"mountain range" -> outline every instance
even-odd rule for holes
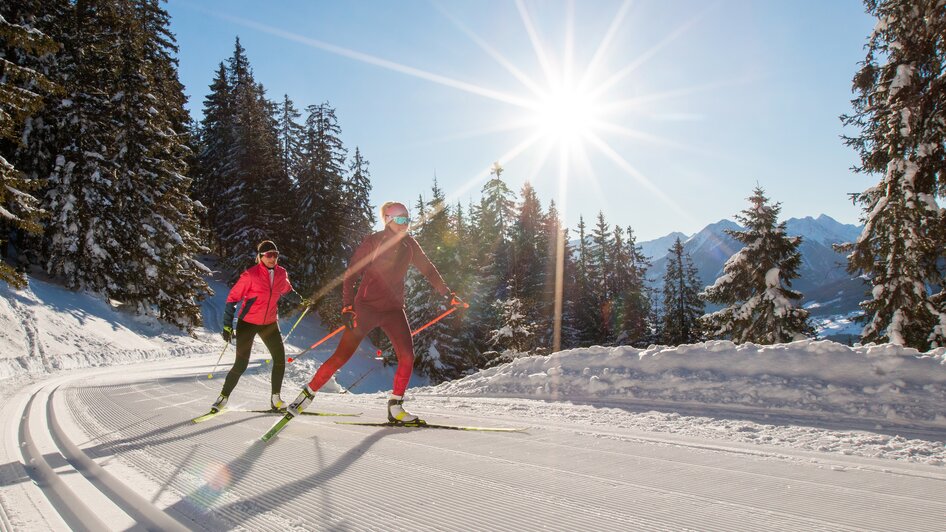
[[[791,236],[802,236],[802,242],[799,248],[802,258],[799,278],[794,280],[792,287],[803,294],[801,306],[808,309],[814,317],[846,315],[858,310],[858,303],[863,300],[868,288],[867,284],[860,278],[846,272],[847,261],[844,255],[835,251],[832,246],[836,244],[855,241],[860,235],[862,228],[851,224],[843,224],[823,214],[817,217],[793,218],[786,220],[787,233]],[[742,247],[741,243],[728,235],[725,230],[742,230],[736,222],[725,219],[708,225],[691,237],[681,233],[674,233],[639,244],[652,263],[649,277],[650,285],[659,291],[663,284],[663,275],[666,270],[667,253],[676,238],[680,238],[698,270],[700,280],[704,286],[712,284],[722,273],[725,262]]]

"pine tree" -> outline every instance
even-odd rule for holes
[[[279,106],[277,115],[278,129],[277,136],[280,148],[279,153],[283,174],[285,174],[293,184],[298,182],[297,174],[302,157],[302,145],[305,129],[298,121],[301,115],[288,95],[284,94],[283,103]]]
[[[169,19],[156,0],[124,0],[111,2],[88,0],[64,4],[56,3],[38,19],[55,29],[62,48],[56,56],[41,63],[49,76],[63,91],[28,121],[23,137],[29,139],[17,156],[27,174],[44,182],[42,205],[51,215],[45,225],[41,257],[48,273],[61,278],[68,287],[96,292],[131,308],[189,329],[199,321],[199,300],[208,289],[199,276],[205,270],[192,256],[200,250],[194,206],[186,195],[191,182],[185,177],[188,152],[183,88],[177,79],[174,40],[167,28]]]
[[[344,197],[346,151],[340,138],[341,132],[334,110],[327,101],[321,104],[308,106],[302,160],[298,176],[297,217],[296,229],[299,235],[293,251],[300,259],[300,272],[297,276],[300,292],[314,294],[322,300],[318,310],[323,321],[334,324],[339,321],[338,310],[341,306],[341,279],[352,252],[345,246],[351,242],[346,231],[351,219],[348,205]]]
[[[218,219],[218,214],[225,216],[224,211],[227,205],[228,193],[232,188],[233,162],[229,156],[235,133],[235,123],[233,112],[232,95],[225,64],[221,62],[210,87],[210,92],[204,101],[203,118],[200,124],[197,160],[192,196],[203,206],[202,215],[203,226],[208,229],[209,241],[212,250],[222,257],[223,253],[222,244],[219,236],[221,223]]]
[[[626,237],[616,225],[614,233],[614,253],[610,262],[615,266],[614,277],[614,288],[615,298],[619,304],[616,319],[619,329],[615,342],[619,344],[627,344],[639,346],[646,346],[654,340],[652,332],[652,306],[650,293],[646,278],[650,263],[637,243],[633,231],[629,226],[626,230]]]
[[[706,300],[724,306],[722,310],[703,316],[702,324],[709,337],[729,338],[738,343],[774,344],[813,336],[814,332],[808,321],[808,311],[794,307],[794,303],[801,300],[802,294],[791,289],[791,280],[797,278],[801,259],[798,249],[802,237],[790,237],[785,234],[785,222],[778,223],[780,204],[770,204],[761,187],[756,187],[749,199],[751,206],[735,217],[747,230],[727,230],[727,234],[746,245],[726,262],[723,275],[711,286],[707,287],[701,296]]]
[[[702,340],[700,318],[704,312],[704,302],[699,296],[701,288],[697,270],[678,237],[674,244],[668,251],[668,258],[663,288],[663,315],[661,331],[661,342],[670,345],[695,343]]]
[[[168,29],[169,17],[156,0],[135,0],[117,4],[122,25],[119,48],[122,62],[115,88],[119,91],[112,99],[111,115],[115,123],[124,125],[115,134],[116,149],[115,160],[123,174],[116,204],[124,220],[135,220],[137,224],[127,224],[112,235],[126,251],[122,283],[110,292],[111,296],[135,307],[139,313],[153,315],[188,329],[200,322],[199,301],[210,291],[201,276],[208,271],[193,256],[202,250],[198,240],[199,229],[192,200],[187,196],[191,181],[185,177],[188,152],[185,135],[187,124],[183,87],[177,79],[174,40]]]
[[[879,19],[867,43],[867,56],[852,81],[856,97],[853,101],[854,114],[841,117],[843,122],[860,130],[860,134],[845,140],[858,151],[861,160],[856,172],[880,175],[880,183],[853,197],[862,206],[864,230],[855,244],[849,248],[849,270],[853,273],[866,275],[873,286],[869,299],[861,303],[866,323],[861,338],[867,342],[889,342],[925,350],[930,347],[946,345],[946,300],[941,293],[931,297],[929,287],[943,287],[942,263],[944,254],[943,213],[935,201],[946,189],[943,173],[946,162],[946,121],[943,102],[946,97],[946,88],[942,83],[946,53],[946,12],[938,0],[866,0],[867,12]]]
[[[41,230],[40,220],[43,214],[38,200],[29,193],[41,185],[34,179],[30,179],[12,165],[13,155],[19,146],[23,123],[43,106],[43,95],[54,92],[55,87],[44,75],[29,67],[21,64],[24,55],[35,57],[55,52],[59,46],[54,41],[35,28],[12,23],[4,18],[4,14],[0,12],[0,70],[4,73],[0,79],[0,226],[3,232],[0,236],[0,256],[6,258],[8,254],[7,241],[16,238],[16,233],[38,234]],[[26,279],[10,265],[0,261],[0,280],[18,288],[26,285]]]
[[[371,233],[376,221],[374,210],[370,203],[370,194],[372,187],[368,168],[369,162],[362,157],[361,150],[357,147],[348,167],[348,176],[344,183],[344,190],[343,194],[347,213],[346,236],[343,253],[352,254],[364,237]]]
[[[435,177],[431,192],[431,200],[425,203],[420,197],[415,210],[422,224],[414,229],[414,236],[433,264],[437,267],[449,287],[456,287],[460,277],[460,264],[457,247],[458,240],[451,227],[450,214],[445,204],[446,198]],[[430,376],[435,383],[459,377],[472,367],[473,361],[468,359],[463,339],[460,334],[462,317],[455,314],[424,330],[423,334],[415,337],[415,368]],[[447,302],[416,269],[410,269],[407,289],[410,316],[416,327],[428,322],[447,310]]]
[[[491,331],[488,342],[496,351],[490,354],[490,358],[487,362],[487,368],[503,363],[508,362],[525,354],[529,354],[535,342],[535,332],[537,324],[529,319],[520,299],[513,297],[503,300],[497,300],[493,306],[493,310],[499,318],[500,327]]]

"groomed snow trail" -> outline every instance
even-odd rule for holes
[[[404,530],[941,530],[946,510],[946,467],[748,444],[587,423],[583,416],[568,416],[569,405],[554,404],[563,416],[534,416],[530,412],[544,403],[519,399],[414,397],[408,407],[432,422],[528,428],[526,433],[487,433],[344,426],[331,417],[298,417],[276,438],[264,445],[258,437],[279,418],[273,415],[232,411],[199,425],[189,421],[204,412],[220,389],[225,370],[209,381],[206,376],[217,355],[63,373],[22,389],[3,405],[0,527],[18,529],[108,529]],[[385,400],[380,394],[320,394],[309,410],[342,413],[363,412],[363,421],[382,420]],[[231,408],[255,409],[267,407],[270,378],[262,356],[255,358],[231,398]],[[283,397],[294,397],[297,387],[286,382]]]

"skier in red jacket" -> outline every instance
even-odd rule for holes
[[[388,202],[381,207],[381,214],[386,229],[368,236],[356,250],[344,275],[342,315],[346,328],[338,346],[332,356],[322,364],[306,387],[287,408],[287,413],[296,416],[310,404],[313,396],[350,358],[365,336],[379,326],[392,342],[398,361],[391,394],[388,401],[388,420],[394,423],[419,425],[425,422],[403,409],[403,396],[411,376],[414,356],[411,330],[404,310],[404,281],[409,266],[413,264],[442,296],[449,297],[451,305],[462,305],[462,301],[448,289],[439,273],[415,240],[407,233],[410,220],[407,208],[402,203]],[[360,277],[361,283],[355,296],[354,287]]]
[[[285,351],[277,320],[278,316],[277,308],[279,298],[291,291],[295,292],[290,283],[285,269],[277,265],[279,251],[272,241],[267,240],[260,243],[257,248],[256,265],[244,271],[229,293],[226,302],[222,335],[224,340],[229,343],[235,334],[232,325],[237,305],[242,301],[236,332],[236,355],[234,364],[227,376],[220,395],[211,408],[211,412],[217,412],[224,408],[232,391],[247,367],[255,335],[259,335],[272,356],[273,365],[271,383],[271,408],[275,411],[285,407],[280,394],[285,368]]]

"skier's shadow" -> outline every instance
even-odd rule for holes
[[[238,514],[250,516],[278,509],[286,505],[313,488],[341,474],[353,464],[375,444],[383,438],[397,432],[381,430],[373,433],[348,450],[331,464],[320,468],[318,472],[303,478],[287,483],[269,491],[246,497],[239,496],[237,500],[212,509],[215,515],[229,515]],[[167,509],[169,513],[177,512],[186,514],[211,508],[215,501],[223,495],[224,491],[213,486],[218,479],[212,478],[207,482]],[[225,469],[229,476],[229,488],[236,488],[247,478],[255,463],[262,455],[268,443],[257,440],[240,456],[228,463]]]

